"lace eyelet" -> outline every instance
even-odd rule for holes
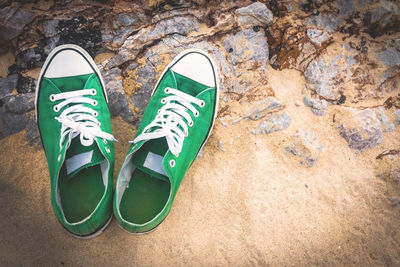
[[[101,122],[98,122],[97,124],[100,128],[102,124],[101,123]]]
[[[92,89],[91,92],[92,95],[96,95],[97,93],[98,92],[94,89]]]
[[[159,110],[158,109],[157,114],[160,114],[161,112],[161,110]]]
[[[184,133],[184,136],[187,137],[188,136],[188,132]]]
[[[98,117],[98,115],[99,115],[97,111],[96,110],[93,114],[93,116]]]
[[[110,153],[110,149],[107,147],[105,147],[106,152],[109,153]]]
[[[53,110],[56,112],[60,111],[59,110],[58,106],[56,106],[58,105],[54,106]]]
[[[97,106],[98,103],[97,100],[94,100],[92,104],[92,106]]]
[[[103,139],[103,143],[106,144],[108,144],[108,141],[105,139]]]
[[[192,121],[187,124],[189,125],[187,126],[192,127],[194,123],[192,122],[194,121]]]
[[[164,104],[166,104],[166,99],[164,97],[162,100],[161,98],[161,103]]]
[[[52,101],[53,102],[57,100],[55,100],[55,96],[56,95],[52,94],[50,96],[50,101]]]
[[[193,113],[194,117],[198,117],[199,116],[199,112],[197,111]]]
[[[202,100],[199,106],[200,108],[201,106],[201,108],[205,106],[205,101]]]
[[[166,94],[169,94],[169,89],[171,88],[167,87],[166,87],[164,91]]]
[[[175,167],[175,160],[171,159],[169,162],[171,168],[172,166],[172,168]]]

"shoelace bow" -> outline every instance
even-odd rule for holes
[[[192,103],[200,107],[204,107],[205,103],[204,101],[178,90],[168,87],[164,91],[168,96],[162,99],[161,102],[164,106],[158,110],[158,113],[154,120],[144,129],[142,133],[134,139],[131,143],[136,143],[143,140],[158,139],[156,138],[166,137],[167,142],[170,152],[176,156],[178,156],[181,151],[184,139],[188,134],[188,127],[193,127],[193,121],[188,111],[192,112],[194,117],[198,117],[199,113]]]
[[[64,139],[68,136],[68,147],[70,144],[72,139],[79,135],[81,144],[85,146],[89,146],[93,144],[95,137],[99,137],[104,140],[113,141],[117,141],[112,135],[100,129],[101,124],[97,118],[98,112],[91,108],[82,104],[89,104],[93,106],[97,106],[97,101],[85,96],[88,95],[96,95],[97,91],[94,89],[84,89],[75,91],[53,94],[49,97],[52,102],[65,99],[54,106],[54,111],[59,112],[65,105],[74,104],[63,110],[59,116],[54,118],[62,124],[61,130],[60,147],[61,149]]]

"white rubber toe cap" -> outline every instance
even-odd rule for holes
[[[181,58],[173,65],[171,69],[176,73],[180,74],[197,82],[210,87],[216,87],[215,80],[215,76],[212,64],[208,56],[202,53],[198,52],[190,52]]]
[[[87,74],[94,73],[93,69],[89,63],[81,53],[74,49],[64,49],[59,51],[53,56],[48,65],[47,69],[44,74],[44,77],[48,78],[52,78],[67,77]]]

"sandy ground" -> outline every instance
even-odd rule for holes
[[[368,150],[358,155],[353,152],[338,132],[337,125],[332,119],[333,114],[340,112],[339,107],[328,106],[329,115],[318,117],[302,104],[301,90],[304,86],[304,80],[298,72],[293,70],[277,71],[269,68],[269,83],[279,100],[286,104],[286,111],[292,118],[292,123],[287,130],[267,135],[254,135],[249,133],[259,122],[245,121],[226,127],[221,124],[222,119],[229,122],[230,117],[217,119],[214,131],[202,156],[197,159],[188,172],[181,186],[169,217],[152,233],[138,236],[128,234],[119,227],[114,219],[102,235],[92,240],[81,240],[71,236],[58,223],[51,208],[48,172],[44,152],[29,146],[26,142],[23,132],[0,140],[0,265],[80,266],[165,265],[395,265],[400,266],[400,205],[394,206],[387,198],[399,196],[400,187],[388,176],[379,179],[377,175],[399,168],[398,161],[389,159],[375,160],[376,156],[385,149],[400,146],[400,131],[399,127],[376,148]],[[316,132],[324,148],[314,166],[310,168],[300,164],[298,158],[285,152],[284,148],[290,138],[299,129],[311,129]],[[114,135],[121,141],[116,144],[116,175],[135,131],[133,127],[116,117],[112,122]],[[217,141],[222,142],[225,151],[218,150]],[[241,107],[248,107],[252,104],[243,102]],[[233,114],[241,108],[232,106]]]

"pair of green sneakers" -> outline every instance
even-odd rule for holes
[[[186,172],[209,136],[216,117],[218,102],[218,82],[217,71],[214,61],[202,50],[187,50],[179,54],[165,69],[155,87],[135,137],[119,172],[114,193],[113,186],[114,152],[113,141],[117,141],[112,134],[105,86],[95,63],[86,51],[75,45],[64,45],[56,48],[50,53],[41,71],[36,90],[36,115],[42,141],[48,163],[51,187],[51,202],[55,213],[62,226],[77,237],[92,237],[101,233],[111,220],[113,211],[118,223],[126,230],[133,233],[143,233],[152,230],[162,222],[170,211],[175,195]]]

